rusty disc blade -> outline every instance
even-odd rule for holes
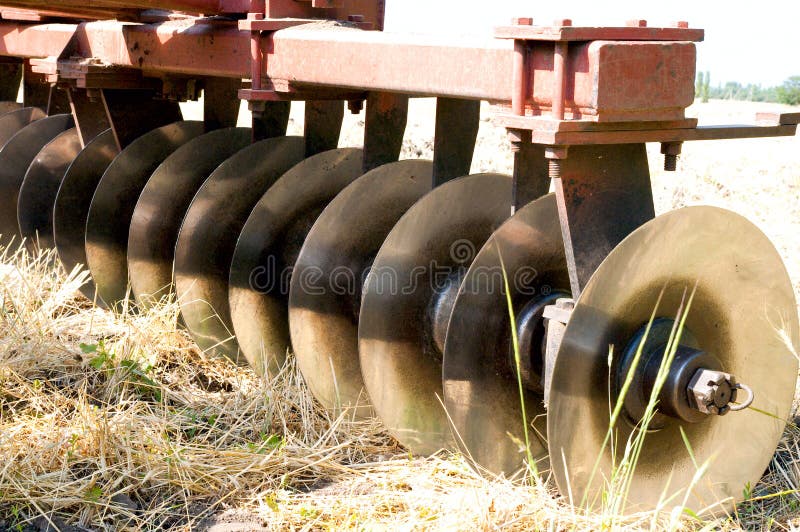
[[[589,280],[572,313],[555,363],[548,412],[548,438],[552,467],[562,494],[571,493],[574,505],[598,508],[612,471],[612,449],[603,443],[609,429],[609,409],[616,401],[610,394],[609,348],[616,355],[623,352],[630,339],[651,317],[662,289],[664,294],[655,316],[674,319],[685,294],[697,288],[685,325],[685,331],[697,341],[700,349],[720,359],[723,370],[754,389],[755,407],[689,424],[667,416],[664,427],[647,433],[631,480],[624,512],[651,510],[662,500],[686,501],[686,507],[696,512],[722,501],[726,508],[741,500],[746,486],[756,484],[770,462],[790,412],[799,365],[795,354],[800,344],[796,303],[791,282],[778,253],[768,238],[744,217],[716,207],[688,207],[664,214],[637,229],[613,250]],[[617,464],[634,429],[621,418],[613,429]],[[698,482],[692,481],[700,466],[708,468]]]
[[[184,322],[200,348],[218,355],[227,356],[237,362],[246,363],[243,356],[240,360],[238,345],[233,336],[228,294],[230,267],[237,239],[252,209],[267,189],[282,175],[304,157],[304,140],[300,137],[277,137],[258,142],[240,151],[220,165],[203,184],[190,205],[179,232],[175,252],[175,288]]]
[[[86,223],[92,198],[99,182],[108,167],[119,152],[112,130],[109,129],[92,139],[76,157],[65,173],[55,200],[53,212],[53,228],[55,245],[60,259],[66,270],[70,271],[78,265],[87,266],[85,242],[86,238]],[[102,306],[105,304],[97,297],[95,283],[91,279],[79,289],[88,298]]]
[[[358,407],[355,414],[366,417],[373,413],[366,399],[358,352],[358,318],[361,300],[361,288],[365,273],[393,226],[412,205],[432,188],[432,162],[422,160],[404,160],[379,167],[365,174],[349,185],[325,208],[309,232],[298,257],[292,277],[289,301],[289,322],[292,344],[298,365],[313,395],[327,408]]]
[[[131,289],[138,303],[146,308],[172,293],[172,276],[175,246],[181,224],[194,196],[208,176],[224,161],[251,143],[251,130],[247,128],[226,128],[207,133],[191,140],[167,157],[151,176],[141,193],[132,216],[128,239],[127,258]]]
[[[525,206],[498,228],[476,256],[462,282],[453,309],[447,332],[443,365],[443,379],[446,408],[456,432],[456,440],[468,458],[492,472],[512,475],[524,467],[527,459],[524,447],[525,429],[511,334],[511,323],[504,285],[503,267],[508,280],[510,293],[516,316],[531,302],[555,292],[569,291],[569,281],[555,197],[547,195]],[[528,429],[531,455],[540,471],[546,467],[546,421],[542,394],[525,388],[524,401]],[[521,353],[520,357],[537,357],[541,352]],[[535,349],[541,345],[540,338],[530,343]]]
[[[166,158],[178,148],[204,132],[203,123],[198,121],[182,121],[155,129],[136,139],[121,152],[107,168],[94,193],[88,212],[86,228],[86,249],[87,261],[100,298],[111,308],[120,308],[128,298],[129,287],[127,263],[127,247],[129,230],[134,208],[141,192],[150,176]]]
[[[74,126],[71,115],[62,114],[39,119],[31,123],[20,130],[0,149],[0,243],[7,245],[16,240],[18,244],[21,237],[18,224],[17,207],[20,188],[27,171],[41,149],[58,135]]]
[[[457,282],[447,282],[465,272],[478,249],[510,214],[512,183],[511,177],[495,174],[479,174],[456,179],[436,188],[411,207],[392,229],[375,259],[365,285],[359,320],[359,354],[365,385],[376,412],[393,435],[417,454],[428,454],[455,445],[443,405],[441,353],[436,342],[437,332],[447,325],[446,302],[452,290],[457,290]],[[444,306],[434,305],[439,296],[445,299]],[[441,318],[434,325],[431,314],[438,314]]]
[[[22,108],[22,104],[17,102],[6,101],[2,101],[0,104],[0,115],[2,115]]]
[[[41,109],[34,107],[28,107],[8,111],[0,116],[0,148],[18,132],[31,123],[46,116],[46,115]]]
[[[362,174],[363,151],[355,148],[342,148],[321,153],[307,158],[289,170],[268,189],[252,210],[240,234],[232,260],[229,281],[229,300],[233,329],[242,354],[258,374],[275,375],[284,364],[289,341],[287,300],[289,288],[289,276],[308,232],[321,211],[342,189]]]
[[[40,151],[29,167],[20,189],[18,201],[18,220],[21,236],[26,239],[26,245],[32,253],[37,249],[53,248],[55,244],[53,230],[53,215],[55,200],[61,183],[69,166],[81,150],[81,142],[76,128],[72,128],[58,135]]]

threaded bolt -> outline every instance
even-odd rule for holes
[[[671,154],[666,154],[664,157],[664,170],[667,171],[672,172],[676,171],[677,167],[678,156]]]
[[[561,179],[561,160],[557,159],[550,159],[548,162],[548,174],[550,179]]]

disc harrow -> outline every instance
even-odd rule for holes
[[[31,254],[54,246],[65,269],[87,266],[93,280],[81,289],[87,297],[117,312],[144,312],[166,300],[177,299],[182,323],[200,348],[273,377],[292,352],[311,392],[325,408],[380,418],[390,433],[416,455],[458,449],[479,469],[512,476],[523,470],[551,471],[562,494],[581,507],[598,507],[618,458],[635,438],[644,436],[641,458],[631,480],[625,511],[653,509],[667,492],[696,510],[739,502],[746,483],[755,484],[776,448],[793,400],[800,333],[792,284],[774,246],[752,223],[722,208],[692,207],[655,215],[645,142],[660,142],[666,170],[675,170],[683,141],[794,135],[800,114],[762,115],[755,126],[698,126],[683,113],[693,97],[695,43],[703,34],[683,23],[667,28],[574,26],[566,19],[544,28],[519,18],[488,43],[452,43],[383,35],[379,2],[359,2],[366,19],[349,3],[326,12],[333,18],[350,17],[353,28],[312,24],[323,8],[286,0],[247,13],[225,2],[203,13],[227,13],[239,24],[187,15],[180,21],[51,25],[3,21],[0,26],[46,32],[50,39],[30,39],[22,32],[4,31],[1,93],[12,100],[22,87],[26,103],[0,101],[0,243],[24,242]],[[506,128],[514,160],[514,175],[470,172],[482,100],[493,102],[496,122]],[[437,97],[433,160],[399,160],[409,96]],[[354,113],[364,112],[364,140],[360,147],[338,146],[345,104]],[[286,136],[291,101],[305,101],[304,136]],[[93,8],[136,21],[142,6],[100,1]],[[183,121],[177,101],[197,98],[204,93],[203,120]],[[237,127],[239,99],[249,101],[253,127]],[[101,57],[80,57],[81,47],[66,48],[79,33]],[[64,0],[57,17],[96,16]],[[135,32],[149,52],[115,50]],[[697,463],[709,463],[704,480],[694,483]]]

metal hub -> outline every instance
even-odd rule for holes
[[[544,312],[546,307],[554,304],[558,299],[570,297],[568,293],[561,291],[556,291],[547,295],[543,295],[533,299],[527,303],[516,317],[516,322],[519,352],[520,356],[520,373],[523,384],[527,389],[536,393],[544,394],[544,383],[547,335],[545,325]],[[512,372],[516,373],[516,359],[512,343],[508,351],[508,362]]]
[[[722,371],[722,364],[717,357],[699,348],[697,340],[690,331],[684,330],[668,371],[660,389],[654,394],[660,369],[667,352],[669,338],[675,326],[674,319],[659,318],[653,321],[649,331],[646,325],[642,326],[633,337],[624,351],[616,371],[616,392],[619,397],[629,372],[634,372],[631,376],[631,386],[624,398],[625,411],[629,422],[634,426],[638,425],[644,415],[647,404],[653,398],[658,399],[658,411],[646,428],[651,431],[663,428],[667,424],[666,416],[692,423],[702,422],[710,415],[724,415],[733,408],[738,410],[748,407],[753,395],[746,404],[735,404],[737,399],[737,385],[734,377]],[[641,346],[641,357],[637,367],[633,368],[634,359]]]

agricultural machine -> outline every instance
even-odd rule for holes
[[[740,500],[746,483],[755,483],[768,465],[790,413],[799,364],[791,350],[800,346],[796,303],[790,279],[775,248],[754,225],[735,213],[712,207],[687,207],[656,217],[644,143],[660,143],[666,170],[675,170],[682,142],[794,135],[800,114],[761,114],[752,125],[700,126],[684,112],[694,99],[696,48],[704,33],[683,22],[656,28],[638,19],[616,27],[580,27],[565,19],[543,26],[523,17],[495,30],[494,39],[464,39],[384,33],[383,0],[54,0],[2,0],[0,27],[0,231],[5,244],[23,239],[31,252],[52,247],[67,269],[86,264],[93,280],[82,291],[101,306],[143,312],[164,297],[178,297],[183,324],[203,350],[245,362],[267,376],[280,369],[290,345],[312,394],[327,408],[353,407],[359,416],[378,415],[395,437],[417,455],[458,448],[481,469],[513,475],[531,455],[540,471],[551,471],[564,497],[595,505],[631,435],[648,430],[629,492],[631,510],[653,508],[664,495],[688,489],[687,504],[697,509]],[[514,175],[469,174],[483,101],[493,104],[494,121],[507,129]],[[399,160],[410,97],[437,97],[433,160]],[[345,110],[365,114],[362,147],[338,148]],[[305,101],[304,136],[285,135],[292,101]],[[179,103],[203,94],[203,121],[183,121]],[[235,127],[242,99],[252,112],[252,128]],[[700,463],[709,465],[700,482],[692,482]]]

